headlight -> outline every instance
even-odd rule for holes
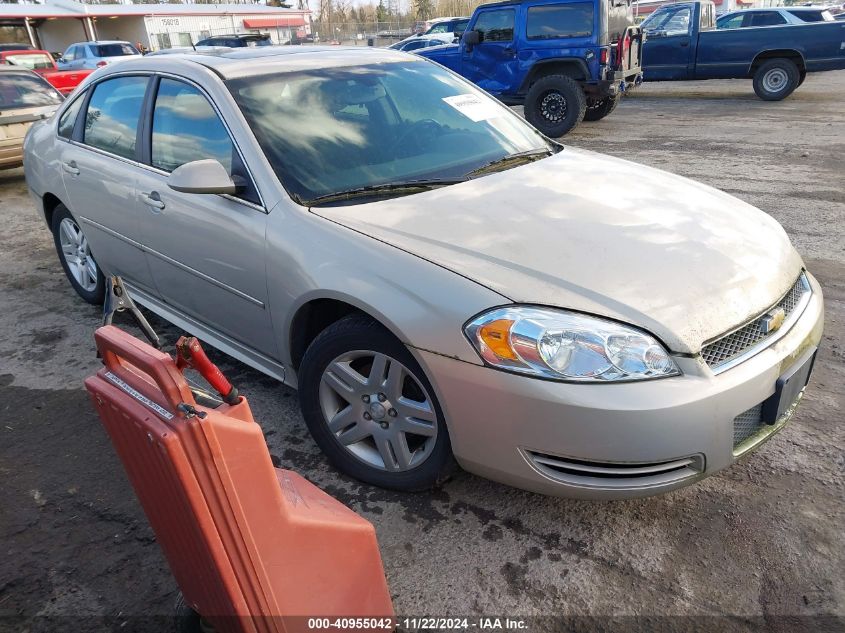
[[[638,330],[604,319],[562,310],[527,307],[507,307],[493,310],[476,318],[465,327],[465,332],[483,359],[490,365],[515,372],[561,380],[585,382],[600,382],[644,379],[680,375],[678,367],[663,346],[651,336]]]

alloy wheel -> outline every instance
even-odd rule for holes
[[[558,122],[564,119],[566,115],[567,105],[566,98],[558,92],[554,91],[550,91],[544,95],[540,102],[540,113],[548,122]]]
[[[70,272],[76,282],[87,292],[93,292],[97,286],[97,266],[91,254],[87,239],[77,224],[70,218],[63,218],[59,227],[59,239],[62,256],[65,261]]]
[[[371,467],[388,472],[401,472],[411,470],[424,462],[434,449],[437,436],[437,418],[432,399],[420,381],[406,366],[386,354],[363,349],[342,354],[329,363],[322,373],[319,391],[319,400],[324,420],[334,438],[344,450]]]

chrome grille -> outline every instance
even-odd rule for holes
[[[572,485],[619,489],[668,484],[698,475],[704,471],[704,456],[698,455],[651,463],[600,462],[585,461],[527,450],[523,451],[535,468],[548,477]]]
[[[701,351],[702,358],[709,367],[716,369],[741,356],[763,341],[774,335],[775,331],[766,333],[763,329],[763,320],[772,309],[780,308],[784,310],[786,320],[781,329],[788,329],[787,322],[805,295],[810,292],[810,286],[803,272],[788,293],[777,303],[768,310],[744,326],[704,346]]]
[[[760,431],[765,425],[762,420],[762,410],[763,404],[761,403],[735,417],[733,425],[733,445],[735,449],[746,440]]]

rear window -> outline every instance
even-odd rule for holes
[[[63,99],[62,95],[39,77],[21,72],[5,72],[0,72],[0,110],[57,105],[61,103]]]
[[[528,39],[552,39],[590,36],[593,32],[594,12],[592,2],[579,2],[565,4],[529,7],[527,15],[526,35]]]
[[[95,57],[111,57],[141,54],[132,46],[125,43],[116,43],[112,44],[108,44],[92,45],[91,48],[93,51]]]
[[[797,11],[793,10],[788,12],[805,22],[814,22],[831,21],[834,19],[832,15],[829,11],[821,11],[803,10]]]
[[[5,59],[11,64],[24,67],[32,70],[53,69],[53,61],[51,57],[43,53],[29,53],[23,54],[7,55]]]

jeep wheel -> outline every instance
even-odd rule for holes
[[[573,129],[584,119],[586,108],[586,97],[580,85],[570,77],[561,75],[550,75],[537,80],[530,88],[527,95],[525,105],[525,118],[541,132],[551,138],[561,137]]]
[[[612,113],[615,109],[621,99],[621,94],[600,99],[588,99],[585,113],[584,120],[592,122],[600,120]]]
[[[764,100],[771,101],[781,100],[790,95],[798,86],[801,78],[799,70],[795,63],[788,59],[773,59],[765,62],[756,71],[753,80],[754,90],[758,97]]]

